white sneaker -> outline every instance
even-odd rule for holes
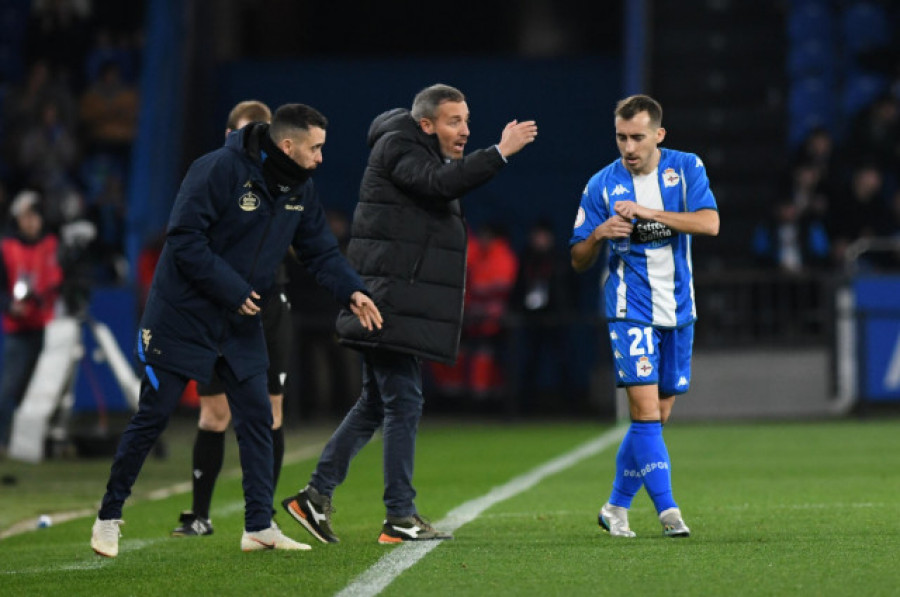
[[[607,502],[601,509],[598,518],[598,524],[613,537],[626,537],[633,538],[637,535],[630,529],[628,521],[628,509],[620,506],[613,506]]]
[[[244,531],[241,541],[241,547],[242,551],[246,552],[262,550],[310,550],[312,546],[302,543],[293,540],[283,534],[276,524],[273,523],[269,528],[260,531],[250,532]]]
[[[663,534],[669,537],[690,537],[690,530],[684,522],[679,508],[670,508],[659,513],[659,519],[663,527]]]
[[[121,534],[119,526],[125,523],[123,520],[114,519],[108,520],[101,520],[97,518],[93,526],[92,531],[91,546],[96,553],[102,556],[109,557],[116,557],[118,553],[118,545]]]

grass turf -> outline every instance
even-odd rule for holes
[[[642,491],[631,510],[631,525],[638,539],[613,539],[597,529],[596,512],[609,493],[615,447],[581,461],[488,510],[456,531],[457,540],[442,543],[388,586],[383,595],[893,595],[900,584],[900,570],[894,565],[900,542],[898,421],[844,421],[823,423],[667,425],[666,438],[672,458],[675,495],[694,534],[688,539],[664,539],[650,501]],[[349,480],[336,492],[334,526],[342,540],[337,546],[314,543],[312,552],[241,554],[238,545],[242,523],[240,481],[232,474],[221,478],[211,513],[217,531],[212,537],[172,539],[167,536],[189,499],[184,495],[158,500],[141,499],[168,474],[140,478],[146,486],[126,507],[120,556],[112,561],[94,556],[88,545],[92,516],[0,540],[0,586],[5,594],[45,595],[206,594],[328,595],[336,593],[394,548],[376,544],[382,516],[380,442],[362,451],[352,465]],[[450,510],[605,432],[601,425],[480,425],[426,421],[420,431],[416,475],[419,510],[437,522]],[[284,497],[306,482],[315,458],[286,465],[276,497]],[[98,473],[90,462],[77,481],[91,484],[94,492],[78,506],[91,509],[99,498],[109,462]],[[282,513],[277,518],[290,536],[306,542],[311,538]],[[14,491],[3,488],[3,503],[19,500]],[[65,491],[65,479],[55,478],[52,492]],[[36,480],[53,462],[32,469]],[[67,463],[71,469],[84,469],[79,461]],[[147,467],[165,467],[149,460]]]

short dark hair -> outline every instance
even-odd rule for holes
[[[411,112],[412,117],[417,121],[423,118],[433,119],[436,114],[438,106],[442,103],[447,101],[454,102],[461,102],[465,101],[465,95],[459,90],[446,84],[436,84],[421,90],[415,97],[412,105]]]
[[[308,132],[310,127],[315,127],[326,129],[328,122],[325,116],[315,109],[307,105],[298,103],[281,105],[276,111],[269,129],[269,135],[276,143],[292,135],[297,128]]]
[[[640,113],[646,111],[650,118],[651,124],[657,128],[661,127],[663,112],[662,107],[660,103],[648,95],[639,94],[630,96],[619,101],[616,106],[614,113],[616,117],[619,117],[625,120],[630,120]]]
[[[246,119],[252,122],[270,122],[272,118],[272,114],[270,108],[264,103],[257,100],[248,100],[237,103],[232,109],[228,116],[225,128],[235,130],[239,121]]]

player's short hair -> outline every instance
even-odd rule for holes
[[[412,117],[418,122],[422,118],[433,119],[437,112],[438,106],[442,103],[447,101],[454,102],[461,102],[465,101],[465,95],[459,90],[446,84],[436,84],[423,89],[417,93],[413,101],[411,112]]]
[[[661,127],[663,112],[662,107],[660,103],[651,97],[647,95],[638,94],[627,97],[618,102],[614,112],[615,116],[625,120],[629,120],[633,118],[638,114],[645,111],[648,113],[652,125],[657,128]]]
[[[311,127],[326,129],[328,122],[325,116],[316,109],[304,104],[295,103],[282,105],[276,110],[269,129],[270,138],[276,143],[295,134],[298,128],[307,133]]]
[[[273,117],[270,108],[263,102],[256,100],[247,100],[238,103],[232,109],[228,116],[226,123],[226,129],[236,130],[238,123],[242,120],[247,120],[251,122],[262,122],[269,123]]]

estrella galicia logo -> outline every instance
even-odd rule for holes
[[[251,191],[249,191],[239,198],[239,205],[242,210],[250,212],[256,210],[260,206],[261,202],[259,197]]]

